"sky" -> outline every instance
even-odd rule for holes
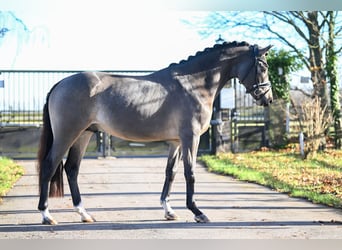
[[[131,9],[122,2],[119,7],[116,1],[97,0],[93,1],[76,1],[64,0],[54,1],[32,0],[27,1],[21,0],[13,0],[4,2],[0,1],[0,11],[11,11],[24,22],[30,31],[30,38],[18,45],[16,34],[9,31],[0,47],[0,68],[11,69],[83,69],[154,70],[168,66],[170,63],[177,62],[209,46],[213,46],[216,38],[201,39],[198,33],[182,23],[181,19],[191,15],[202,15],[197,11],[172,10],[148,8],[142,5],[143,1],[136,1],[141,4]]]
[[[185,24],[182,20],[192,20],[207,16],[209,12],[214,10],[207,7],[201,8],[196,8],[196,4],[192,3],[191,8],[172,8],[166,4],[180,1],[134,0],[117,1],[103,0],[61,0],[57,1],[35,0],[0,0],[0,11],[12,11],[16,17],[24,22],[29,31],[29,36],[18,40],[18,24],[12,22],[9,26],[10,31],[5,34],[5,38],[0,39],[0,69],[91,70],[156,70],[166,67],[171,63],[178,62],[197,52],[214,45],[219,35],[219,30],[207,37],[200,36],[198,30]],[[245,40],[254,45],[253,37],[246,39],[245,33],[235,30],[228,30],[221,34],[226,41],[240,41]],[[265,46],[269,45],[268,41],[258,41],[258,45]],[[189,4],[194,1],[199,3],[204,1],[198,0],[188,0]],[[5,20],[0,19],[0,27]],[[214,6],[219,1],[213,0]],[[281,44],[274,46],[279,49]]]

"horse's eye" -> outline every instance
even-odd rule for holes
[[[267,67],[265,67],[265,65],[263,63],[259,62],[259,68],[261,72],[265,73],[267,69]]]

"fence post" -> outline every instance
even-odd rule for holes
[[[234,153],[238,153],[239,151],[239,143],[238,130],[237,123],[238,115],[239,115],[236,108],[233,108],[231,111],[231,141],[232,139],[231,146],[231,151]]]
[[[0,71],[0,88],[4,88],[4,79],[2,74]]]
[[[263,146],[268,147],[269,147],[270,141],[269,133],[270,115],[270,111],[269,107],[264,107],[264,131],[262,141]]]
[[[303,158],[305,156],[304,147],[304,135],[302,131],[299,133],[299,137],[300,153]]]
[[[97,138],[97,146],[99,155],[104,158],[112,156],[111,155],[111,142],[110,137],[107,133],[103,132],[97,132],[96,136]]]

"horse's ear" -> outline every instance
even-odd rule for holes
[[[259,51],[259,56],[261,56],[267,53],[268,50],[272,47],[274,46],[272,45],[270,45],[264,48],[260,48]]]

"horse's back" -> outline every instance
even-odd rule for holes
[[[62,120],[75,126],[79,129],[85,129],[90,126],[95,124],[98,128],[118,137],[131,140],[140,140],[144,141],[177,139],[179,109],[171,103],[170,91],[162,84],[148,77],[142,77],[115,75],[99,72],[85,72],[70,76],[60,81],[51,94],[49,104],[54,121]]]

